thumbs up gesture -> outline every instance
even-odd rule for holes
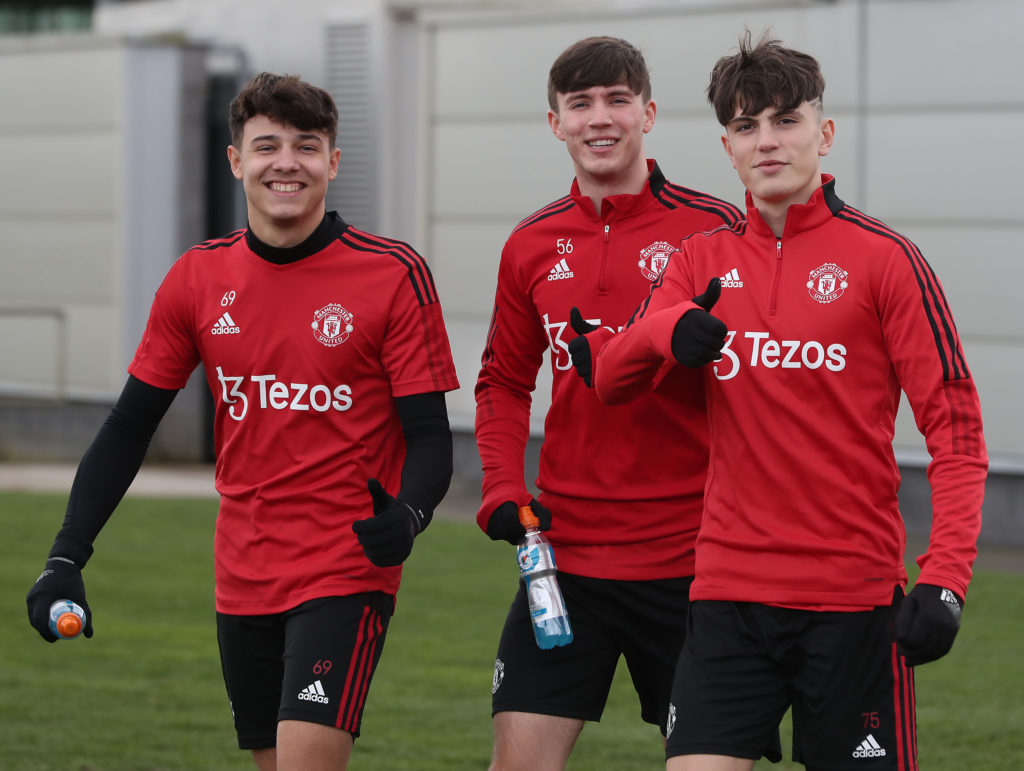
[[[433,512],[425,513],[399,498],[392,497],[376,479],[369,479],[367,487],[372,499],[373,517],[355,521],[352,528],[368,559],[375,565],[382,567],[398,566],[410,555],[414,539],[429,523]]]
[[[585,335],[599,327],[584,320],[578,308],[573,306],[570,312],[570,326],[579,335],[569,342],[568,349],[572,363],[578,373],[588,387],[592,386],[592,375],[593,359],[589,344]]]
[[[711,309],[717,302],[721,293],[721,281],[717,277],[711,279],[704,293],[692,299],[699,307],[686,312],[675,325],[671,340],[672,354],[677,361],[685,366],[694,368],[703,366],[720,358],[728,330],[725,324],[718,318],[710,314]]]

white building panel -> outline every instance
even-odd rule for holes
[[[1024,174],[1024,154],[1004,151],[1008,137],[1024,136],[1024,103],[1013,112],[980,109],[968,111],[932,107],[929,111],[873,116],[869,123],[865,157],[870,213],[883,218],[933,219],[944,222],[979,222],[1006,221],[1024,227],[1024,214],[1020,199],[1009,190]]]
[[[1022,77],[1021,33],[1024,28],[1024,5],[1018,0],[969,0],[934,2],[904,0],[900,2],[871,2],[867,34],[869,95],[873,104],[898,108],[941,105],[1002,105],[1020,110],[1024,101],[1024,81]],[[922,123],[923,130],[932,131],[934,123]]]

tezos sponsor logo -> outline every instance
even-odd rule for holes
[[[848,273],[837,265],[833,263],[826,263],[809,272],[809,280],[805,283],[810,296],[819,303],[826,304],[833,302],[843,295],[844,291],[848,288]]]
[[[824,344],[815,340],[806,341],[796,340],[779,340],[772,338],[768,332],[745,332],[738,341],[736,331],[731,330],[727,333],[725,344],[721,352],[721,359],[712,366],[717,380],[730,380],[738,374],[742,365],[784,370],[797,369],[817,370],[821,368],[833,372],[842,372],[846,367],[847,350],[845,345],[838,343]],[[749,352],[744,350],[749,345]]]
[[[331,411],[344,412],[351,408],[353,403],[352,388],[346,384],[334,385],[300,383],[279,380],[276,374],[270,374],[233,376],[225,374],[221,367],[217,366],[216,371],[221,387],[221,401],[228,406],[228,416],[237,421],[243,420],[249,411],[251,398],[253,406],[260,409],[285,410],[324,413]]]
[[[314,336],[319,342],[328,347],[334,347],[344,342],[349,336],[353,330],[353,315],[338,303],[333,303],[323,307],[315,312],[311,326]]]
[[[642,250],[638,265],[642,274],[646,278],[651,281],[656,280],[664,270],[672,253],[678,250],[672,244],[662,241],[657,241]]]

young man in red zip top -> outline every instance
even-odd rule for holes
[[[93,552],[93,542],[140,468],[149,441],[176,394],[201,363],[215,401],[216,485],[221,497],[214,541],[217,629],[223,673],[240,748],[250,750],[259,769],[345,769],[359,729],[369,686],[380,656],[399,585],[402,564],[448,487],[452,473],[452,446],[444,393],[458,387],[437,293],[424,259],[405,243],[359,230],[325,209],[325,190],[338,171],[337,108],[329,93],[295,77],[262,73],[247,84],[230,105],[229,165],[247,195],[248,227],[191,248],[172,266],[159,289],[120,398],[79,465],[63,525],[27,601],[30,623],[50,642],[46,611],[55,599],[72,599],[88,611],[81,570]],[[89,611],[85,636],[92,637],[93,617]]]
[[[624,325],[682,238],[694,232],[736,223],[740,212],[727,202],[669,183],[656,163],[645,156],[643,138],[654,126],[657,105],[651,99],[649,74],[641,52],[624,40],[602,37],[579,40],[560,55],[550,70],[548,119],[553,134],[567,146],[576,174],[569,193],[522,220],[509,237],[501,254],[493,315],[476,387],[476,435],[484,470],[482,503],[476,521],[492,539],[517,543],[524,535],[516,509],[530,503],[553,545],[574,638],[570,645],[541,651],[535,641],[523,586],[516,593],[499,643],[493,683],[494,769],[562,769],[586,720],[600,719],[618,660],[624,655],[640,700],[642,719],[665,730],[672,673],[682,640],[707,461],[707,428],[701,396],[685,402],[674,397],[696,373],[679,370],[664,387],[628,407],[608,408],[573,374],[568,345],[578,332],[596,325],[615,331]],[[532,499],[523,476],[532,393],[547,351],[554,380],[540,458],[537,499]],[[589,319],[569,319],[572,306],[586,306]]]
[[[592,374],[599,397],[610,404],[644,398],[677,370],[703,373],[711,433],[711,456],[686,639],[675,675],[667,750],[668,771],[738,771],[751,768],[759,757],[779,760],[778,725],[788,707],[793,707],[793,759],[812,769],[917,769],[913,667],[943,657],[953,645],[975,558],[987,466],[979,400],[948,305],[936,275],[912,241],[843,202],[819,164],[834,143],[834,122],[822,114],[824,80],[815,59],[765,36],[755,45],[747,32],[737,54],[718,60],[707,93],[725,132],[721,142],[746,189],[747,221],[685,240],[626,330],[617,336],[588,335],[591,349],[600,348]],[[900,479],[891,444],[901,391],[905,393],[931,455],[932,529],[917,583],[906,597],[905,532],[896,497]]]

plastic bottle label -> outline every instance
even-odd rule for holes
[[[553,551],[550,547],[532,544],[525,546],[519,546],[517,556],[521,573],[524,577],[534,573],[553,570],[557,569]]]
[[[548,576],[539,576],[528,579],[527,588],[531,616],[534,623],[566,615],[566,610],[560,593]]]

